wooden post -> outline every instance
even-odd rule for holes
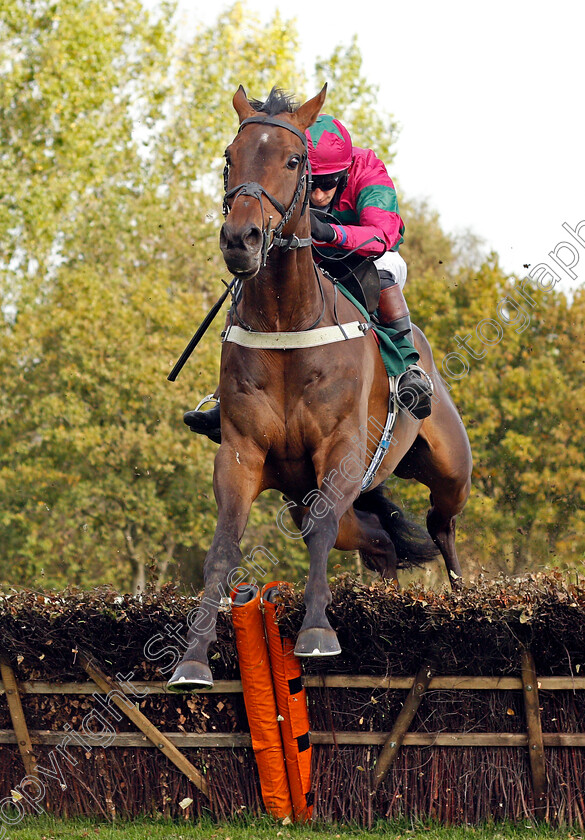
[[[27,776],[36,777],[37,773],[36,768],[37,761],[35,756],[22,705],[17,681],[9,661],[4,655],[0,655],[0,671],[7,699],[12,724],[25,770]]]
[[[98,666],[85,654],[79,651],[80,661],[84,669],[99,688],[107,694],[112,691],[111,699],[120,710],[143,732],[145,736],[171,760],[175,766],[209,799],[209,791],[206,779],[165,735],[159,731],[131,701],[124,701],[120,695],[125,693],[122,686],[116,683],[100,670]]]
[[[539,704],[538,686],[534,662],[531,652],[523,647],[521,654],[521,663],[524,703],[527,725],[529,754],[532,777],[535,816],[539,819],[544,819],[546,814],[546,804],[547,784],[543,737]]]
[[[426,664],[419,671],[415,678],[410,691],[378,758],[374,771],[373,788],[375,792],[385,778],[391,766],[394,762],[422,699],[432,677],[432,665]]]

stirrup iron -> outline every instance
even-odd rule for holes
[[[194,411],[199,411],[201,408],[203,406],[210,402],[214,402],[216,406],[220,404],[220,400],[213,395],[215,394],[210,394],[205,397],[199,401]]]

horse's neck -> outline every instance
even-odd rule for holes
[[[241,313],[244,319],[253,329],[261,331],[296,331],[305,329],[319,319],[322,310],[323,302],[316,272],[314,267],[310,247],[291,251],[285,251],[275,248],[270,252],[267,264],[253,280],[244,282],[241,306]]]

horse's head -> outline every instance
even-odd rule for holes
[[[240,121],[239,133],[226,151],[224,212],[227,217],[220,233],[220,245],[228,270],[234,275],[245,279],[254,277],[265,262],[268,250],[283,237],[292,236],[307,206],[309,194],[307,149],[305,131],[316,119],[322,108],[326,94],[326,84],[319,94],[293,111],[289,98],[274,90],[265,103],[254,106],[249,102],[242,85],[234,95],[233,104]]]

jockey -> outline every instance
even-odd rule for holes
[[[374,260],[380,279],[381,289],[377,311],[379,324],[395,329],[413,345],[413,338],[409,312],[402,290],[407,280],[407,266],[398,249],[403,240],[404,225],[400,216],[395,189],[384,164],[372,151],[353,146],[349,133],[339,120],[322,114],[306,132],[312,176],[311,209],[311,235],[320,255],[326,260],[328,249],[337,256],[344,251],[356,253],[365,257],[380,256]],[[432,390],[418,367],[412,366],[399,379],[398,396],[403,406],[419,420],[430,415]],[[327,223],[317,211],[325,211],[336,223]]]
[[[404,225],[400,216],[395,189],[384,164],[372,151],[352,146],[351,137],[342,123],[328,115],[320,115],[315,123],[307,130],[308,152],[312,172],[311,213],[311,236],[320,256],[326,258],[328,249],[337,256],[342,251],[354,252],[365,257],[380,255],[374,262],[380,275],[381,289],[377,311],[378,320],[382,325],[395,329],[412,344],[413,340],[409,311],[402,290],[407,278],[407,265],[398,250],[403,239]],[[399,379],[398,400],[416,419],[423,419],[430,414],[432,389],[419,368],[411,365]],[[216,442],[221,440],[219,403],[208,411],[191,410],[185,413],[184,421],[194,432],[206,435]],[[325,211],[336,219],[335,224],[325,221],[318,211]]]

